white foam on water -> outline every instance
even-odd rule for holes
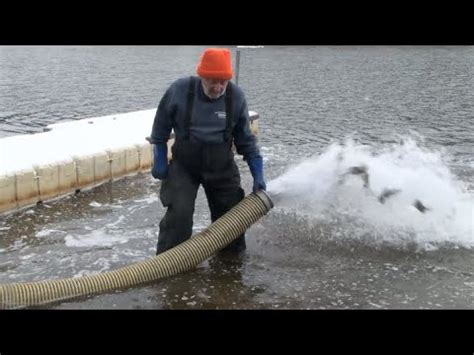
[[[436,245],[448,243],[469,248],[474,247],[474,194],[467,189],[467,182],[462,181],[452,174],[447,164],[443,159],[448,159],[443,152],[426,149],[409,136],[398,144],[382,146],[377,148],[359,144],[349,139],[343,143],[335,142],[324,151],[291,167],[282,175],[268,183],[268,191],[277,201],[277,207],[296,209],[305,214],[321,220],[327,216],[342,215],[360,221],[382,232],[384,240],[394,244],[404,242],[406,233],[414,234],[414,242],[426,250],[436,249]],[[369,177],[369,188],[364,188],[361,176],[346,173],[353,166],[366,166]],[[401,191],[390,197],[383,204],[377,199],[385,189],[397,189]],[[428,209],[424,214],[414,207],[415,200],[421,201]],[[349,224],[343,227],[349,230],[353,227]],[[351,233],[344,233],[345,237]]]
[[[60,233],[64,233],[64,231],[52,229],[44,229],[36,233],[36,237],[38,238],[42,238],[52,235],[50,234]]]
[[[65,237],[65,245],[68,247],[79,247],[102,246],[109,246],[126,243],[129,239],[127,237],[121,236],[120,237],[116,236],[108,235],[105,231],[100,229],[101,230],[93,230],[90,234],[78,236],[74,236],[69,234]]]
[[[125,220],[125,216],[124,215],[120,215],[116,221],[111,223],[106,224],[106,226],[110,228],[110,227],[114,227],[118,225],[123,221]]]
[[[133,201],[136,203],[143,203],[141,202],[148,204],[146,205],[152,204],[160,200],[158,194],[153,194],[147,197],[142,199],[137,199]]]

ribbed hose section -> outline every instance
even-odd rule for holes
[[[243,233],[254,223],[266,214],[274,206],[266,192],[260,191],[256,194],[251,194],[246,197],[238,204],[206,229],[177,246],[148,260],[134,264],[112,271],[85,277],[56,280],[0,285],[0,309],[21,308],[42,305],[119,289],[123,289],[152,282],[193,268],[227,245]]]

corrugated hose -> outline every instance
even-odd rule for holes
[[[75,298],[128,288],[145,284],[192,269],[227,245],[242,234],[253,224],[267,213],[273,207],[273,203],[268,194],[262,191],[248,195],[228,212],[204,230],[175,247],[150,259],[111,271],[89,276],[75,278],[6,284],[0,285],[0,309],[9,309],[24,308],[55,303]]]

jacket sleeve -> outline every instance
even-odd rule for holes
[[[234,143],[237,149],[237,153],[243,156],[244,160],[249,160],[257,157],[261,157],[257,143],[257,139],[252,133],[250,129],[250,121],[247,104],[245,98],[244,99],[242,105],[236,120],[236,124],[233,131]]]
[[[171,108],[172,88],[171,86],[165,93],[160,101],[156,112],[152,129],[150,144],[166,143],[170,136],[171,131],[173,124],[173,113]]]

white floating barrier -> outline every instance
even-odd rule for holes
[[[59,183],[59,165],[45,165],[43,166],[35,167],[36,177],[38,184],[38,193],[40,201],[44,201],[55,198],[61,194],[62,188]]]
[[[0,177],[0,197],[1,195],[0,204],[0,211],[4,211],[16,209],[18,206],[16,194],[16,179],[15,175],[5,175]]]
[[[58,165],[59,169],[59,183],[61,194],[67,194],[74,193],[78,188],[78,184],[76,174],[76,167],[73,161],[69,161]]]
[[[16,179],[15,180],[16,183],[13,188],[16,189],[16,196],[19,209],[20,208],[36,204],[40,201],[38,184],[37,175],[33,169],[29,171],[21,171],[15,174]],[[2,198],[3,201],[3,195]]]
[[[0,140],[0,213],[11,211],[70,194],[86,188],[90,188],[112,180],[143,171],[149,172],[153,159],[152,146],[144,139],[150,134],[156,109],[85,119],[71,122],[53,124],[46,127],[45,132],[36,134],[7,137]],[[253,134],[258,135],[257,112],[249,111],[251,119],[251,130]],[[168,147],[172,146],[174,139],[168,140]],[[169,158],[171,158],[171,149],[169,149]]]

